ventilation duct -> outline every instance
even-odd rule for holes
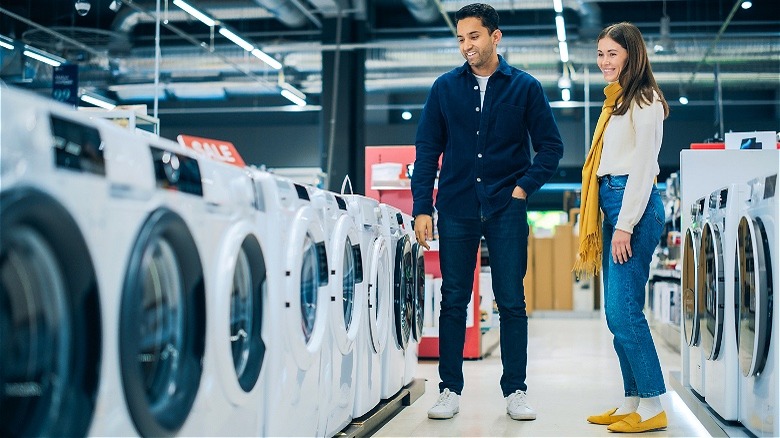
[[[429,23],[436,21],[441,16],[438,8],[434,0],[403,0],[404,5],[408,8],[409,11],[418,22]]]
[[[300,27],[308,20],[299,8],[290,0],[253,0],[259,5],[266,9],[281,22],[290,27]]]
[[[579,17],[580,21],[579,36],[588,39],[595,38],[603,27],[600,7],[596,4],[595,0],[562,0],[562,8],[573,10]],[[552,10],[554,3],[550,0],[495,0],[490,3],[492,7],[498,11],[500,16],[502,11]],[[435,15],[430,21],[435,20],[441,12],[437,8],[435,0],[402,0],[406,6],[419,21],[425,21],[424,18]],[[470,0],[441,0],[443,4],[443,10],[452,16],[462,7],[470,3]]]
[[[256,19],[269,19],[274,18],[291,27],[299,27],[306,21],[304,16],[289,0],[255,0],[231,1],[210,0],[197,2],[197,7],[207,12],[211,16],[222,21]],[[154,17],[130,8],[123,8],[116,16],[112,25],[112,29],[125,34],[130,33],[140,23],[154,23]],[[162,12],[163,18],[171,22],[180,22],[193,20],[192,16],[178,8],[172,7],[166,12]],[[258,8],[257,5],[263,6]]]

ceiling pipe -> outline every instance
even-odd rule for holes
[[[209,0],[197,2],[197,7],[218,20],[223,21],[242,19],[267,19],[274,18],[291,27],[300,27],[306,22],[306,18],[302,12],[297,9],[291,1],[285,0]],[[153,18],[133,8],[123,8],[117,13],[112,25],[112,30],[125,34],[131,33],[137,25],[144,23],[154,23]],[[194,20],[189,14],[177,7],[171,7],[166,11],[162,12],[163,18],[171,22],[180,22]]]
[[[215,1],[198,2],[197,6],[203,10],[207,11],[212,17],[224,21],[237,18],[246,19],[253,19],[274,18],[266,9],[256,7],[252,2],[247,0],[241,1],[225,1],[213,0]],[[135,8],[123,8],[117,13],[112,25],[113,30],[124,34],[131,33],[138,24],[154,22],[153,16],[147,15]],[[167,11],[162,11],[162,17],[170,22],[180,22],[193,20],[193,17],[184,11],[176,7],[172,7]]]
[[[266,9],[280,21],[290,27],[301,27],[306,23],[307,18],[291,0],[254,0],[255,3]]]
[[[453,14],[471,1],[457,0],[403,0],[403,3],[418,22],[431,23],[448,14]],[[580,19],[579,33],[582,38],[595,38],[603,27],[600,7],[592,0],[563,0],[563,7],[575,11]],[[490,4],[498,11],[519,10],[539,10],[552,9],[552,0],[526,0],[522,1],[510,0],[496,0]]]
[[[403,0],[403,3],[415,19],[420,22],[427,23],[431,23],[439,19],[441,15],[435,1],[433,0]]]

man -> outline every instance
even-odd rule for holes
[[[462,369],[467,307],[472,293],[473,277],[480,240],[483,235],[489,248],[493,290],[500,314],[500,338],[503,373],[500,383],[510,417],[516,420],[535,420],[536,414],[526,399],[526,382],[528,326],[523,285],[526,270],[528,229],[526,198],[536,192],[555,172],[563,152],[562,141],[551,109],[539,82],[528,74],[509,65],[496,51],[502,36],[497,12],[488,4],[471,4],[456,12],[457,36],[465,64],[439,77],[432,86],[418,126],[412,187],[416,240],[425,247],[432,236],[433,191],[440,156],[442,160],[436,200],[441,270],[443,279],[439,326],[439,350],[440,397],[428,413],[429,418],[448,419],[458,413],[460,395],[464,385]],[[531,145],[537,154],[531,161]]]

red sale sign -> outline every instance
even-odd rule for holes
[[[184,146],[192,149],[214,160],[223,162],[241,167],[245,167],[245,163],[235,147],[231,142],[220,140],[196,137],[182,134],[177,136],[177,141]]]

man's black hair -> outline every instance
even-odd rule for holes
[[[499,22],[499,15],[493,7],[487,4],[475,3],[463,7],[456,12],[455,17],[456,23],[464,18],[473,17],[479,18],[481,21],[483,26],[487,28],[490,36],[498,28]]]

